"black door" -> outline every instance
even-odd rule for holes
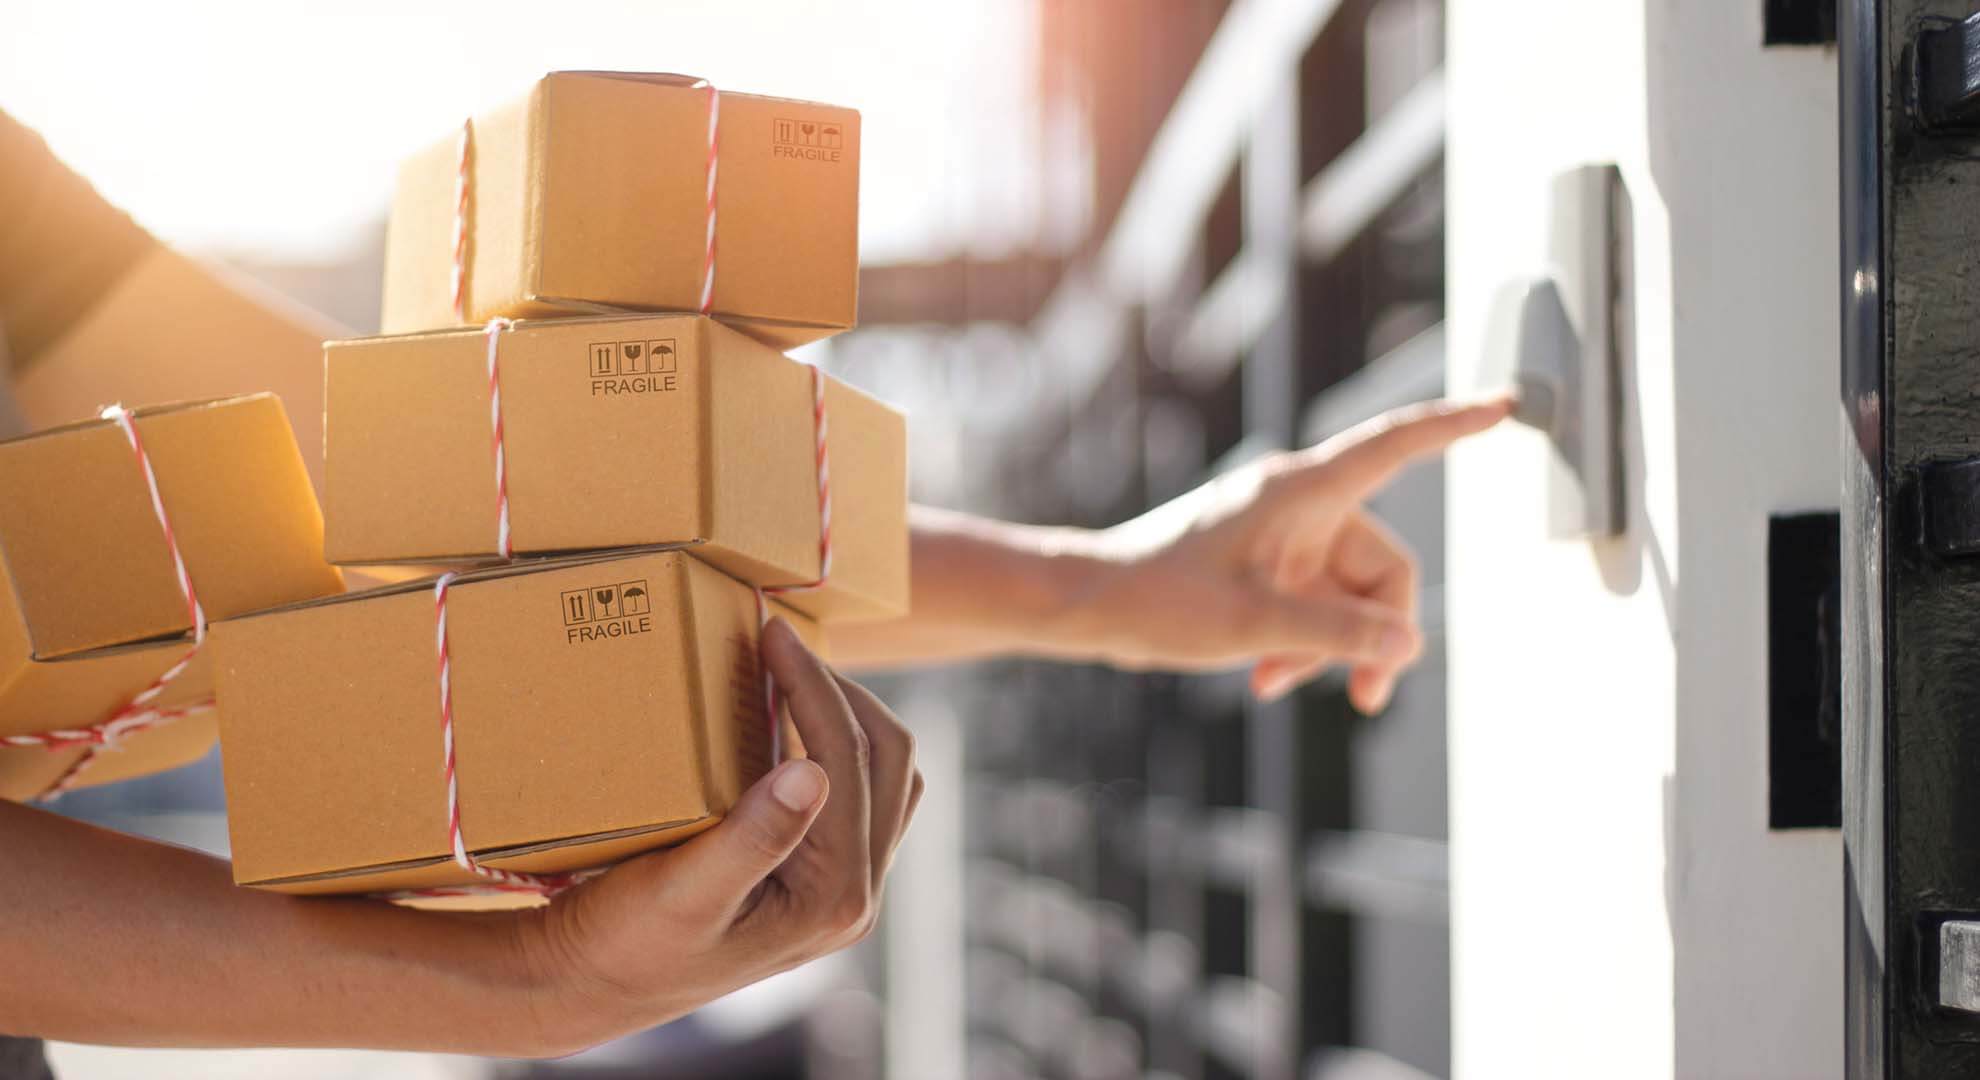
[[[1841,128],[1843,412],[1849,431],[1842,519],[1845,881],[1848,1076],[1861,1078],[1980,1077],[1980,902],[1980,141],[1966,88],[1980,56],[1980,22],[1965,26],[1970,0],[1842,0],[1839,34]]]

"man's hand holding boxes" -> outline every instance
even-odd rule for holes
[[[831,621],[904,615],[909,591],[904,420],[898,412],[778,351],[850,328],[856,311],[859,116],[848,109],[730,93],[678,76],[570,71],[544,77],[522,101],[477,117],[402,169],[387,242],[384,336],[327,344],[323,516],[276,400],[265,397],[124,413],[0,446],[0,552],[13,587],[0,649],[0,794],[23,798],[172,766],[199,756],[220,728],[237,882],[290,892],[469,898],[552,895],[601,866],[706,830],[793,745],[757,652],[761,626],[779,614],[819,651]],[[467,568],[365,592],[345,593],[333,564]]]

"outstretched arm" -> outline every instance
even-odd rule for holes
[[[1414,556],[1361,505],[1407,464],[1439,454],[1454,441],[1489,428],[1510,413],[1511,399],[1500,397],[1472,403],[1429,402],[1392,411],[1318,445],[1256,461],[1120,526],[1099,531],[1014,525],[918,507],[912,520],[912,614],[900,620],[833,627],[834,658],[850,666],[882,666],[1011,654],[1104,662],[1130,667],[1202,670],[1251,665],[1254,692],[1277,698],[1336,662],[1350,666],[1350,695],[1358,708],[1378,711],[1419,649]]]

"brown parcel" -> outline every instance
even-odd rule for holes
[[[810,369],[711,320],[693,315],[523,321],[497,337],[512,543],[516,554],[536,554],[696,541],[695,554],[742,580],[763,586],[815,582],[819,571],[819,526]],[[486,337],[479,329],[332,342],[327,347],[327,547],[333,563],[446,562],[495,556],[498,506],[492,455]],[[899,413],[835,379],[826,388],[834,561],[825,589],[788,595],[790,605],[822,621],[901,615],[908,605],[905,421]]]
[[[473,118],[467,222],[466,322],[478,325],[493,316],[528,317],[618,310],[699,311],[705,264],[708,92],[681,76],[604,72],[559,72],[540,80],[523,100]],[[849,329],[857,316],[859,114],[852,109],[724,91],[720,98],[713,314],[782,349]],[[455,132],[409,160],[401,169],[388,228],[382,329],[400,333],[457,325],[451,293],[461,136]]]
[[[447,619],[461,819],[467,848],[492,867],[551,874],[598,865],[686,838],[714,824],[771,764],[757,645],[758,613],[750,589],[676,550],[517,563],[461,575],[448,590]],[[472,885],[479,879],[451,862],[436,670],[434,598],[430,587],[401,585],[236,619],[213,628],[235,880],[290,893],[335,893]]]
[[[0,568],[8,588],[0,596],[0,735],[24,735],[100,723],[184,655],[190,644],[191,620],[136,457],[116,423],[96,419],[0,444]],[[210,620],[338,591],[342,581],[322,555],[322,519],[280,401],[267,394],[208,403],[135,410],[135,419],[195,590]],[[136,734],[78,774],[80,784],[101,783],[171,768],[198,758],[212,745],[215,727],[208,713]],[[23,799],[41,793],[84,753],[82,749],[0,748],[0,796]],[[203,654],[159,699],[162,705],[185,705],[211,694],[210,664]]]

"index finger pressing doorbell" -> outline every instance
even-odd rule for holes
[[[1548,268],[1539,276],[1507,283],[1493,299],[1483,374],[1489,384],[1513,385],[1521,395],[1514,418],[1547,434],[1549,441],[1549,535],[1558,538],[1609,537],[1624,532],[1624,474],[1621,438],[1624,350],[1633,331],[1629,316],[1630,216],[1627,194],[1615,165],[1583,166],[1557,176],[1553,185]]]

